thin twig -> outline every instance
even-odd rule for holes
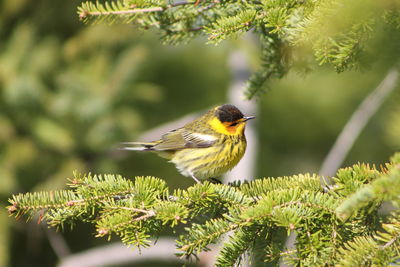
[[[142,8],[134,9],[136,8],[126,10],[106,11],[100,11],[92,12],[85,10],[82,11],[79,16],[81,20],[82,19],[86,18],[87,16],[91,16],[112,15],[128,15],[133,14],[144,13],[161,12],[171,8],[186,5],[194,5],[195,2],[190,2],[182,1],[184,2],[179,2],[167,5],[168,6],[162,7],[156,7]]]
[[[139,217],[134,218],[132,221],[140,221],[145,220],[156,215],[157,214],[153,211],[148,211],[150,212],[146,214]]]
[[[133,217],[131,220],[119,223],[110,228],[99,228],[97,231],[98,235],[97,233],[96,237],[101,237],[107,235],[109,235],[112,229],[117,229],[120,227],[131,224],[133,222],[143,221],[148,219],[149,218],[156,216],[156,212],[152,210],[145,210],[133,208],[127,208],[120,207],[126,210],[130,210],[131,211],[144,213],[144,215],[137,217]]]
[[[383,246],[382,245],[380,249],[385,249],[389,247],[400,238],[400,235],[397,235],[384,245]]]
[[[134,9],[127,10],[107,11],[91,12],[87,11],[81,14],[80,18],[84,18],[88,16],[92,16],[109,15],[125,15],[130,14],[143,13],[160,12],[165,10],[165,8],[163,7],[150,7],[152,8]]]
[[[145,210],[137,208],[132,208],[120,206],[110,206],[112,207],[107,207],[107,209],[118,209],[127,210],[131,211],[138,212],[146,214],[155,214],[155,212],[151,210]]]
[[[279,205],[273,207],[273,209],[278,209],[286,207],[293,205],[298,205],[308,207],[321,209],[329,212],[330,213],[335,214],[335,211],[326,207],[324,207],[320,205],[312,203],[308,203],[299,201],[288,201],[290,202],[283,203]]]

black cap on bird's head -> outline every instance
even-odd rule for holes
[[[255,118],[254,116],[245,117],[239,109],[233,105],[228,104],[224,104],[216,108],[215,112],[215,116],[219,119],[220,122],[225,123],[235,123],[235,125],[238,123],[242,122],[246,122],[248,120]]]
[[[220,121],[223,122],[234,122],[244,117],[240,110],[236,107],[233,105],[228,104],[224,104],[224,105],[219,106],[216,110],[215,114]]]

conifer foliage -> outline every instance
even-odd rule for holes
[[[334,185],[320,184],[321,177],[308,174],[274,178],[265,178],[246,183],[225,185],[206,182],[192,186],[185,190],[178,189],[171,192],[163,180],[155,177],[137,177],[132,180],[115,175],[87,175],[76,174],[70,181],[68,190],[30,193],[14,195],[10,200],[9,213],[18,218],[22,216],[32,218],[36,213],[51,226],[62,228],[73,225],[78,221],[95,224],[98,237],[107,237],[118,236],[124,244],[139,247],[152,246],[150,238],[155,237],[165,228],[171,228],[178,232],[176,243],[181,256],[188,256],[207,250],[209,245],[227,235],[228,239],[224,243],[216,262],[216,266],[232,266],[239,263],[248,254],[253,253],[261,257],[253,257],[254,261],[269,262],[275,263],[281,258],[296,266],[386,266],[399,260],[400,250],[400,153],[393,155],[391,162],[380,169],[364,164],[357,164],[351,167],[340,169],[334,178]],[[286,248],[279,235],[292,232],[296,233],[295,248]],[[390,214],[382,215],[377,213],[383,201],[390,201],[395,207]]]
[[[293,66],[306,70],[316,62],[320,64],[330,64],[339,72],[350,69],[365,67],[366,62],[373,61],[365,55],[372,54],[381,37],[382,32],[390,33],[393,42],[400,27],[399,13],[400,7],[397,0],[355,0],[351,1],[337,0],[300,1],[294,0],[229,1],[219,0],[176,1],[172,0],[106,0],[104,1],[85,1],[78,7],[78,14],[82,21],[89,23],[132,23],[143,29],[156,28],[160,33],[165,43],[177,43],[186,42],[197,36],[204,35],[208,37],[208,43],[217,44],[226,39],[232,39],[250,31],[259,36],[261,45],[261,67],[251,78],[247,84],[245,94],[249,99],[258,92],[269,79],[282,76]],[[381,41],[382,45],[387,46],[389,40]],[[398,58],[398,54],[390,57]]]

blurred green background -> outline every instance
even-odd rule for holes
[[[100,173],[117,173],[127,177],[139,175],[151,175],[164,178],[172,188],[189,186],[193,181],[178,174],[174,166],[151,154],[130,153],[126,154],[115,153],[114,148],[119,142],[135,140],[144,131],[193,112],[198,112],[227,101],[227,91],[233,78],[227,61],[232,51],[246,45],[244,41],[226,42],[217,47],[204,44],[204,40],[195,40],[188,45],[174,46],[163,46],[155,32],[141,32],[131,25],[95,26],[82,25],[76,14],[77,2],[61,0],[17,0],[11,1],[1,0],[0,5],[0,194],[2,206],[0,213],[0,266],[54,266],[58,259],[51,246],[43,226],[34,221],[27,223],[9,218],[6,212],[7,199],[14,193],[63,188],[73,171]],[[302,172],[318,172],[322,162],[340,131],[358,105],[382,80],[390,66],[384,59],[365,70],[337,74],[329,67],[321,67],[306,75],[294,71],[281,80],[272,82],[267,93],[256,100],[258,107],[257,127],[260,145],[257,162],[257,177],[290,175]],[[361,161],[377,164],[385,163],[391,154],[400,148],[400,94],[398,87],[364,130],[346,160],[345,166]],[[104,245],[107,241],[93,237],[93,228],[81,224],[72,231],[66,229],[62,234],[73,253],[99,245]],[[249,46],[247,52],[250,58],[256,58],[258,51]]]

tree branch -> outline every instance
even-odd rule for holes
[[[91,12],[86,10],[82,11],[79,15],[79,17],[81,20],[86,18],[88,16],[92,16],[113,15],[129,15],[133,14],[144,13],[161,12],[174,7],[188,5],[193,5],[196,3],[194,2],[190,2],[182,1],[184,2],[179,2],[167,5],[168,6],[162,7],[154,7],[135,9],[136,8],[126,10],[106,11],[95,12]]]
[[[333,176],[337,169],[340,167],[359,135],[370,119],[376,112],[389,94],[396,88],[399,73],[397,69],[393,68],[387,74],[380,84],[367,96],[352,115],[340,134],[323,162],[319,172],[321,176]]]

